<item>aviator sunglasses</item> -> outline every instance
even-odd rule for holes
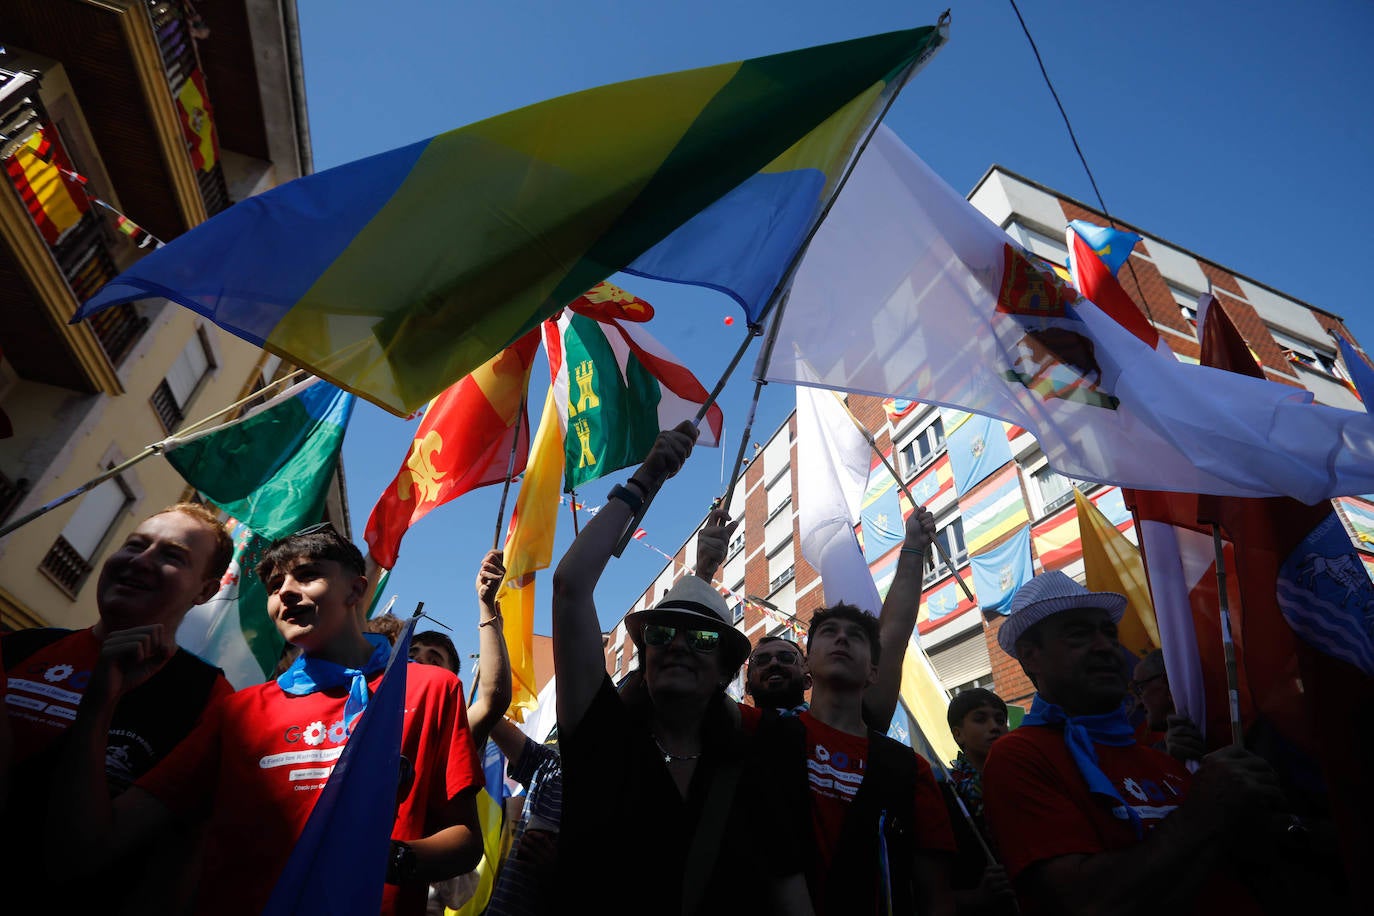
[[[715,651],[720,643],[721,634],[716,631],[708,630],[683,629],[661,624],[645,624],[643,631],[643,637],[646,644],[657,647],[669,646],[677,633],[682,633],[688,646],[694,651],[705,654]]]

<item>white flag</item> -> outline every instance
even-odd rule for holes
[[[1074,295],[1044,263],[1034,259],[942,181],[887,128],[880,128],[811,244],[791,289],[766,378],[882,396],[902,397],[984,413],[1024,427],[1038,439],[1054,469],[1065,476],[1138,488],[1242,496],[1288,495],[1310,503],[1333,496],[1374,492],[1374,416],[1313,404],[1309,393],[1284,385],[1181,362],[1147,345],[1097,306]]]

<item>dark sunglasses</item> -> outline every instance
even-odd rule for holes
[[[800,660],[800,656],[797,652],[789,650],[782,650],[773,653],[765,652],[760,652],[751,657],[749,661],[751,666],[765,666],[774,661],[783,665],[794,665]]]
[[[682,633],[689,648],[703,654],[715,651],[719,646],[722,634],[713,630],[700,630],[686,629],[660,624],[645,624],[642,637],[647,645],[661,647],[669,645],[678,633]]]

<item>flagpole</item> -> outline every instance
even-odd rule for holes
[[[498,511],[492,549],[495,550],[501,547],[501,534],[504,523],[504,513],[514,473],[514,469],[520,440],[520,431],[518,427],[513,440]],[[526,422],[526,403],[528,391],[522,394],[516,423]]]
[[[812,240],[825,220],[853,172],[854,168],[905,85],[945,42],[942,36],[940,43],[913,60],[893,82],[893,89],[847,163],[832,193],[796,250],[760,315],[760,319],[772,312],[772,326],[755,375],[755,388],[749,412],[749,420],[722,505],[728,506],[733,493],[761,390],[769,363],[792,280]],[[718,396],[740,361],[752,337],[758,334],[758,323],[751,323],[749,335],[739,349],[724,373],[699,409],[694,424],[698,425]],[[639,525],[656,495],[656,491],[646,494],[639,510],[630,521],[614,552],[615,557],[621,556],[631,534]],[[937,21],[937,29],[946,29],[949,21],[949,9]]]
[[[871,433],[849,408],[842,395],[833,389],[829,391],[836,399],[854,425],[861,433],[873,451],[913,506],[913,510],[921,505],[904,482],[901,476],[881,449]],[[941,560],[949,569],[966,597],[976,604],[977,600],[962,577],[958,575],[955,565],[938,539],[932,539],[931,544]]]
[[[1213,522],[1212,531],[1216,562],[1219,603],[1219,616],[1226,671],[1229,702],[1229,710],[1232,745],[1243,746],[1243,733],[1239,707],[1238,673],[1234,642],[1232,636],[1224,557],[1224,551],[1219,524]]]
[[[262,396],[269,391],[295,381],[306,374],[305,370],[299,370],[269,384],[263,388],[242,398],[165,438],[146,447],[132,457],[105,471],[74,489],[0,528],[0,538],[4,538],[16,530],[81,496],[108,480],[149,458],[162,453],[170,443],[206,426]]]
[[[577,509],[577,496],[575,490],[569,490],[570,498],[569,502],[571,511],[575,537],[579,532],[579,527]]]

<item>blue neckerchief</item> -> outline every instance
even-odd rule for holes
[[[1033,700],[1031,709],[1022,722],[1023,726],[1062,726],[1066,746],[1090,792],[1108,804],[1113,815],[1119,819],[1130,821],[1138,838],[1143,834],[1139,815],[1134,808],[1126,804],[1114,785],[1101,769],[1094,744],[1110,746],[1129,746],[1136,743],[1134,733],[1124,709],[1120,707],[1110,713],[1071,717],[1059,706],[1044,700],[1038,693]]]
[[[367,633],[363,636],[374,647],[374,651],[362,668],[350,668],[322,659],[301,655],[275,681],[284,692],[296,696],[304,696],[317,691],[348,685],[349,691],[345,704],[343,720],[346,729],[350,731],[355,720],[366,708],[369,698],[368,677],[385,669],[393,648],[385,636]]]

